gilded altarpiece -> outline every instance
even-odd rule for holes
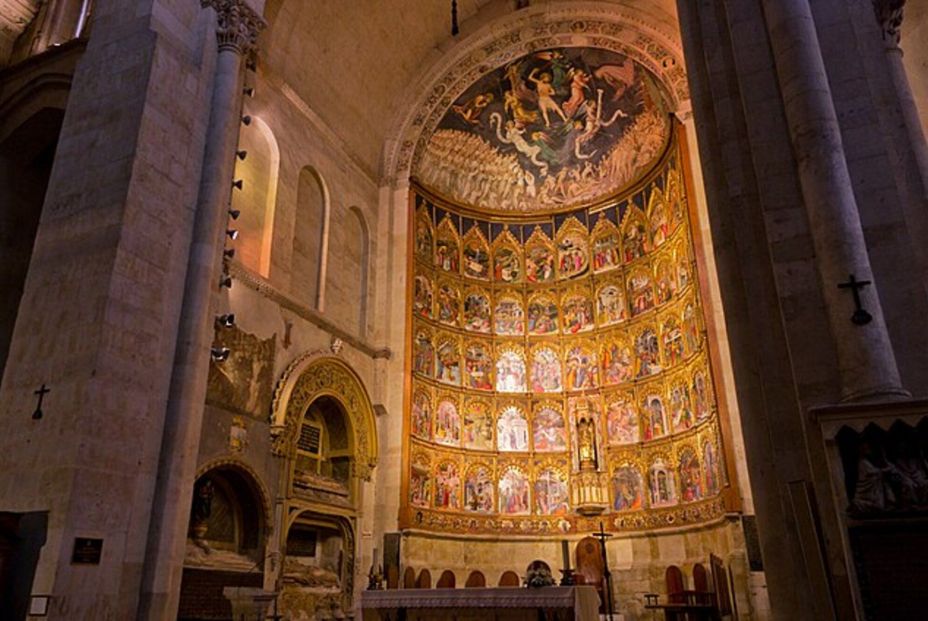
[[[414,244],[411,301],[411,389],[407,419],[406,495],[401,517],[403,526],[435,531],[552,534],[593,529],[601,519],[614,531],[641,530],[706,521],[719,517],[724,510],[720,493],[727,484],[705,329],[677,146],[671,144],[661,166],[636,192],[596,207],[532,220],[480,219],[420,190],[414,196]]]

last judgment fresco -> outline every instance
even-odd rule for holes
[[[414,191],[412,233],[410,390],[403,526],[434,531],[554,534],[598,527],[600,519],[612,530],[642,530],[718,519],[723,513],[722,491],[728,484],[681,169],[679,147],[674,142],[633,191],[589,208],[509,220],[494,214],[480,219],[423,189]],[[572,110],[561,103],[547,107],[547,122],[553,126]],[[575,51],[563,57],[565,76],[570,70],[569,59],[588,58]],[[545,125],[545,113],[538,107],[535,122]],[[600,148],[592,141],[584,154]],[[553,72],[553,56],[545,71]]]
[[[529,212],[585,204],[618,192],[653,168],[669,141],[670,125],[667,99],[654,76],[634,61],[618,53],[595,48],[562,48],[533,52],[487,74],[455,99],[429,139],[414,176],[431,190],[457,204],[501,212]]]

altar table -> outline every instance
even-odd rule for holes
[[[568,587],[514,588],[415,589],[363,591],[361,601],[364,621],[420,621],[443,620],[468,621],[538,621],[542,619],[553,621],[598,621],[599,597],[594,587],[585,585]]]

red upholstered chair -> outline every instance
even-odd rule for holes
[[[438,581],[436,584],[436,588],[455,588],[456,584],[456,579],[455,575],[452,571],[448,570],[444,570],[440,576]]]
[[[407,567],[404,572],[403,581],[403,588],[407,589],[411,589],[416,587],[415,574],[415,570],[411,567]]]
[[[431,577],[430,573],[428,569],[422,569],[420,572],[416,581],[416,588],[423,589],[427,589],[431,588]]]
[[[467,579],[465,584],[465,588],[478,588],[486,586],[486,580],[484,575],[481,571],[473,570],[469,575]]]
[[[499,581],[498,586],[503,587],[517,587],[521,586],[521,581],[518,574],[513,571],[505,571],[500,577]]]
[[[597,539],[588,536],[579,541],[575,549],[575,567],[574,580],[577,585],[583,584],[594,586],[600,598],[600,614],[605,612],[604,573],[604,568],[601,545]]]
[[[669,603],[686,603],[684,579],[681,569],[674,565],[670,565],[665,572],[665,580]]]

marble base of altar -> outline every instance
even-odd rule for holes
[[[591,586],[574,586],[568,587],[518,588],[412,589],[362,592],[363,621],[420,621],[443,620],[453,618],[459,621],[538,621],[542,619],[553,621],[597,621],[600,602],[595,588]]]

